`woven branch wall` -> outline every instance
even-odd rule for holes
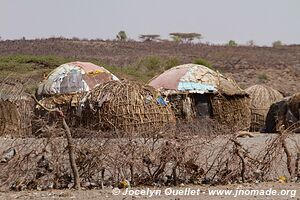
[[[86,117],[89,126],[95,126],[92,128],[97,128],[103,130],[121,130],[127,132],[136,132],[157,130],[169,124],[175,123],[175,117],[169,105],[166,106],[157,104],[157,98],[159,98],[159,94],[155,90],[155,89],[149,86],[145,86],[135,82],[125,81],[110,81],[112,82],[105,83],[98,86],[92,91],[87,101],[89,109],[83,112]],[[90,115],[92,111],[95,115]],[[93,116],[92,118],[87,116]]]
[[[211,100],[213,112],[213,116],[220,122],[225,124],[233,128],[237,128],[240,130],[249,130],[251,119],[251,115],[249,105],[249,98],[244,96],[231,96],[215,95]]]
[[[31,102],[26,100],[21,99],[19,100],[14,101],[4,100],[0,100],[0,136],[9,135],[15,137],[20,137],[25,136],[31,134],[31,130],[32,108],[32,104]]]

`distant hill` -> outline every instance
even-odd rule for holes
[[[48,71],[60,64],[66,61],[75,60],[89,61],[106,66],[115,73],[122,77],[146,82],[153,76],[174,65],[193,62],[200,59],[210,63],[214,69],[231,76],[243,87],[247,87],[254,84],[261,83],[265,83],[277,89],[287,95],[300,91],[300,45],[294,45],[274,47],[261,47],[239,46],[236,47],[201,44],[179,44],[175,42],[161,41],[163,42],[136,42],[134,41],[126,42],[95,40],[74,40],[58,38],[49,38],[51,39],[33,40],[24,40],[0,41],[0,71],[8,71],[23,62],[27,63],[26,66],[35,66],[33,70],[44,69],[43,73]],[[27,55],[22,59],[16,59],[16,55]],[[37,80],[42,75],[39,73],[34,73]],[[3,60],[10,58],[10,64],[5,63]],[[26,62],[33,57],[33,62]],[[19,68],[11,71],[18,72]]]

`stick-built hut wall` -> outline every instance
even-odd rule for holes
[[[74,94],[59,94],[44,98],[42,100],[38,101],[44,106],[51,109],[56,108],[60,109],[64,114],[66,122],[67,122],[69,126],[76,127],[81,125],[81,121],[82,119],[81,114],[81,110],[80,101],[86,93],[76,93]],[[44,117],[49,123],[50,124],[57,121],[57,116],[50,113],[39,107],[38,106],[35,110],[35,115],[38,117]],[[34,129],[38,129],[41,127],[37,127]]]
[[[191,119],[197,117],[207,117],[207,116],[211,117],[212,115],[212,106],[211,101],[212,95],[208,94],[195,94],[183,93],[181,94],[173,94],[168,96],[168,101],[169,101],[174,112],[176,117],[178,118]]]
[[[270,108],[267,114],[265,123],[265,127],[264,132],[270,133],[277,132],[280,130],[285,129],[294,124],[300,121],[300,93],[297,93],[292,96],[288,97],[285,98],[280,101],[273,103]],[[298,132],[296,133],[300,132],[300,127],[294,131]]]
[[[217,119],[220,122],[226,124],[230,127],[235,129],[244,130],[248,130],[250,125],[251,119],[250,111],[249,106],[249,98],[245,95],[238,95],[230,96],[218,94],[211,98],[212,109],[213,117]]]
[[[13,84],[0,83],[1,87],[0,92],[0,136],[23,137],[31,135],[32,126],[31,126],[33,106],[33,100],[28,96],[22,92],[22,85],[13,83]]]
[[[140,133],[158,130],[168,125],[175,123],[175,118],[172,110],[153,88],[149,86],[144,86],[138,83],[126,81],[112,81],[105,83],[98,86],[91,92],[86,103],[88,109],[83,111],[83,115],[86,120],[86,125],[93,129],[104,130],[115,130],[122,131],[125,133],[131,133],[136,132]]]
[[[173,109],[177,118],[189,119],[205,117],[211,117],[228,126],[232,128],[237,128],[241,130],[245,130],[249,129],[251,118],[250,120],[249,98],[245,95],[237,95],[231,96],[219,94],[190,94],[174,94],[169,96],[168,98],[171,103]]]

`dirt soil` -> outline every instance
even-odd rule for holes
[[[180,190],[188,188],[195,190],[200,189],[199,195],[174,196],[165,194],[149,197],[151,196],[133,195],[112,195],[112,189],[107,188],[102,190],[84,190],[80,191],[70,190],[63,190],[41,191],[26,191],[18,192],[0,193],[0,198],[9,200],[18,199],[31,199],[35,200],[42,199],[78,199],[97,200],[101,199],[124,200],[138,199],[161,200],[181,200],[185,199],[194,200],[198,199],[213,200],[222,199],[226,200],[237,199],[276,199],[300,199],[300,183],[260,183],[256,184],[246,184],[218,186],[191,186],[173,187],[172,190]],[[290,195],[280,195],[270,196],[266,195],[242,196],[235,196],[235,194],[226,196],[227,195],[210,195],[208,190],[231,190],[235,193],[237,189],[240,190],[270,190],[270,188],[278,192],[284,189],[289,190]],[[167,188],[153,188],[152,186],[151,190],[161,190],[163,194]],[[121,189],[121,193],[125,193],[125,189]],[[146,187],[144,188],[132,188],[135,189],[147,189]]]
[[[129,66],[145,56],[155,56],[173,58],[179,59],[182,64],[194,62],[198,58],[203,58],[213,64],[213,67],[221,72],[234,78],[239,84],[243,88],[259,83],[265,83],[279,90],[286,96],[300,91],[300,84],[297,84],[300,76],[300,45],[294,45],[275,47],[259,47],[241,46],[233,47],[217,45],[195,44],[180,44],[173,42],[137,42],[133,41],[127,42],[108,41],[98,40],[74,40],[60,39],[51,38],[53,39],[31,40],[0,41],[0,55],[18,55],[22,54],[29,55],[51,55],[74,58],[74,60],[91,61],[96,60],[108,65],[123,67]]]

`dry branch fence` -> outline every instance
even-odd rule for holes
[[[117,132],[106,133],[86,131],[86,129],[72,129],[75,152],[75,159],[79,174],[81,186],[87,188],[102,188],[106,186],[117,186],[121,180],[129,180],[132,186],[141,185],[154,185],[158,186],[169,185],[176,185],[181,183],[190,184],[222,184],[264,181],[274,181],[280,176],[286,176],[290,182],[299,179],[300,141],[298,136],[293,134],[291,129],[272,136],[262,135],[251,138],[242,138],[232,134],[225,134],[232,131],[216,125],[216,122],[206,119],[208,121],[191,123],[180,123],[175,127],[169,127],[159,132],[149,130],[146,135],[138,133],[124,136]],[[44,190],[53,188],[60,189],[74,187],[74,177],[69,162],[68,141],[54,128],[48,127],[48,132],[41,137],[15,138],[1,138],[1,144],[0,183],[2,189],[13,190],[35,189]],[[220,135],[221,131],[226,135]]]

